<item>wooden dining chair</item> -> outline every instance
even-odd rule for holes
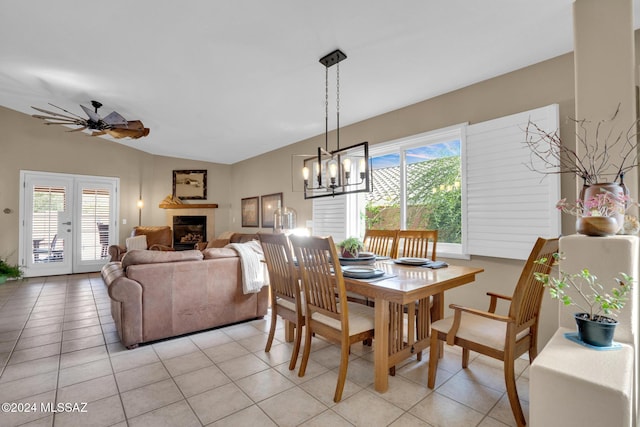
[[[304,376],[310,353],[312,334],[320,335],[332,341],[339,343],[341,347],[340,367],[333,402],[340,402],[346,378],[351,344],[374,337],[374,309],[365,305],[347,302],[345,285],[335,246],[332,238],[292,236],[290,238],[298,263],[303,286],[305,302],[305,344],[299,373],[300,377]]]
[[[394,258],[400,257],[410,257],[430,259],[436,262],[436,248],[438,237],[438,230],[432,229],[426,229],[424,230],[399,230],[398,235],[396,253]],[[415,319],[415,339],[419,341],[428,337],[430,332],[430,320],[432,317],[431,309],[433,305],[431,298],[424,298],[417,301],[414,307],[409,305],[401,310],[408,312],[408,319]],[[422,351],[419,351],[416,356],[418,361],[422,361]],[[420,314],[427,313],[426,317]],[[393,368],[390,372],[394,373]]]
[[[405,257],[431,258],[432,261],[436,261],[436,248],[438,237],[438,230],[432,229],[427,229],[425,230],[399,230],[397,238],[398,239],[396,256]]]
[[[467,369],[470,350],[504,361],[504,374],[509,402],[518,426],[524,426],[526,423],[519,400],[515,381],[514,362],[521,355],[528,351],[530,363],[537,357],[537,340],[539,316],[544,287],[535,277],[535,272],[548,274],[552,267],[554,253],[558,251],[558,238],[548,239],[538,238],[525,264],[512,296],[510,297],[490,292],[486,293],[490,298],[488,311],[484,311],[451,304],[450,308],[454,309],[454,315],[434,322],[431,326],[430,353],[428,380],[428,388],[434,388],[436,378],[439,355],[439,341],[445,341],[450,345],[457,345],[463,348],[462,367]],[[495,313],[498,299],[511,301],[507,316]],[[535,263],[535,260],[546,258],[545,263]]]
[[[270,351],[274,337],[278,315],[285,320],[285,336],[286,340],[294,339],[294,345],[289,366],[289,370],[295,369],[300,347],[302,334],[302,327],[305,323],[303,305],[301,301],[301,289],[299,283],[299,277],[294,262],[288,239],[284,233],[267,234],[257,233],[263,250],[269,276],[271,308],[271,323],[267,342],[265,348],[265,353]]]
[[[364,251],[371,252],[379,256],[387,256],[393,258],[397,257],[397,244],[398,230],[386,230],[366,229],[363,241]]]

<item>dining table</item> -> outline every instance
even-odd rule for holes
[[[423,350],[429,346],[429,331],[418,326],[427,324],[426,320],[430,310],[433,322],[444,317],[444,291],[474,282],[476,274],[483,272],[483,268],[470,266],[450,265],[440,268],[429,268],[422,265],[408,265],[392,259],[377,260],[372,266],[377,270],[384,272],[383,276],[371,278],[354,278],[343,274],[346,290],[357,293],[373,300],[375,304],[375,337],[373,341],[374,357],[374,386],[376,391],[383,392],[388,390],[388,382],[389,368]],[[428,301],[432,298],[432,306],[416,304],[416,301]],[[404,311],[408,312],[408,322],[404,333]],[[414,318],[418,315],[416,325],[412,324]]]

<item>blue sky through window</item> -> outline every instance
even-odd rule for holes
[[[411,164],[445,157],[460,156],[460,140],[454,140],[452,141],[427,145],[420,147],[406,150],[406,155],[407,163]],[[380,169],[390,167],[399,166],[400,162],[400,156],[398,152],[390,154],[374,157],[371,159],[373,169]]]

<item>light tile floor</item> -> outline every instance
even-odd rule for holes
[[[35,278],[9,282],[0,286],[0,400],[11,404],[0,412],[0,425],[5,426],[217,426],[473,426],[491,427],[515,425],[508,402],[500,362],[474,354],[468,370],[461,369],[461,353],[452,347],[446,347],[445,355],[439,364],[436,390],[427,389],[428,353],[421,362],[409,360],[397,367],[397,375],[390,378],[389,392],[381,394],[373,389],[373,355],[371,348],[358,344],[353,346],[342,402],[335,404],[332,399],[337,377],[339,348],[319,338],[314,338],[311,356],[305,377],[301,378],[287,368],[292,346],[284,341],[283,324],[279,322],[275,341],[269,354],[264,352],[270,317],[141,346],[129,351],[120,344],[110,313],[110,304],[104,283],[98,273]],[[524,411],[528,413],[528,362],[520,358],[517,362],[518,387]]]

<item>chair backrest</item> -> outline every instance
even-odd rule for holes
[[[438,230],[398,230],[398,247],[397,256],[408,257],[431,258],[434,262],[436,259],[436,246],[438,238]]]
[[[397,258],[397,244],[398,230],[381,230],[367,229],[365,233],[363,244],[364,244],[364,250],[380,256],[388,256],[392,258]]]
[[[339,321],[343,330],[348,330],[348,315],[346,291],[343,277],[335,245],[331,237],[308,237],[291,235],[290,238],[298,264],[303,285],[306,305],[306,313],[307,319],[311,319],[314,313],[319,313]]]
[[[135,236],[144,235],[147,237],[147,246],[150,247],[154,245],[161,245],[170,247],[174,246],[172,244],[173,237],[171,227],[167,226],[137,226],[132,229],[131,237]]]
[[[539,315],[544,289],[542,282],[536,280],[534,273],[539,272],[539,273],[548,274],[553,266],[554,259],[553,254],[558,252],[559,242],[559,238],[549,239],[538,238],[524,266],[520,277],[513,294],[509,312],[509,316],[516,319],[516,332],[524,329],[536,323]],[[546,259],[546,263],[535,263],[535,260]]]
[[[272,301],[275,301],[275,297],[283,298],[295,304],[297,310],[301,310],[300,303],[300,290],[297,271],[288,239],[285,234],[276,233],[272,234],[260,233],[256,236],[259,238],[263,251],[269,276],[272,296]]]

